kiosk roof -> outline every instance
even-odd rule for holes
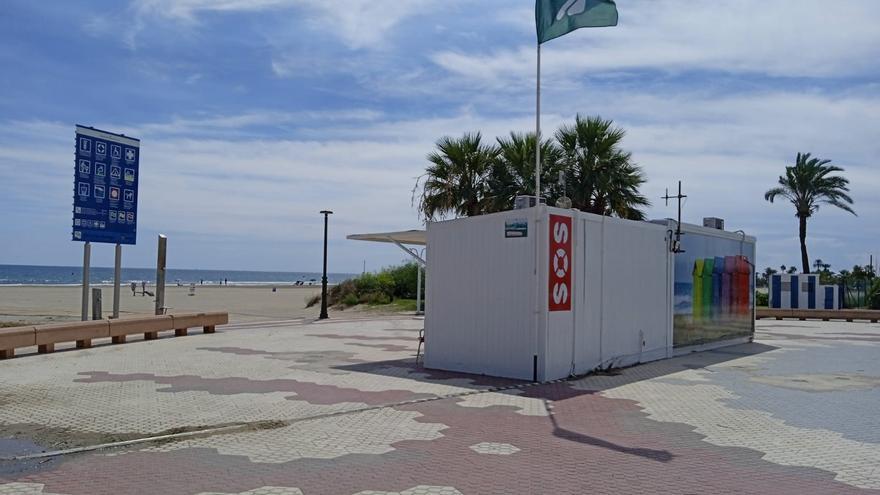
[[[407,231],[385,232],[378,233],[356,234],[348,235],[346,239],[354,240],[391,243],[397,243],[407,245],[418,245],[425,246],[427,242],[425,230],[405,230]]]

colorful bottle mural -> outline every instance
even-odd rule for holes
[[[743,316],[748,316],[750,312],[751,295],[750,291],[751,287],[750,278],[751,280],[751,267],[747,257],[741,255],[736,257],[736,265],[735,282],[736,292],[738,296],[737,303],[737,314]]]
[[[692,273],[693,277],[692,292],[692,315],[694,321],[701,321],[703,314],[703,306],[702,302],[703,298],[703,281],[704,259],[696,259],[694,263],[694,267]]]
[[[753,333],[755,324],[753,319],[755,274],[752,262],[755,250],[754,241],[750,238],[732,236],[699,230],[684,238],[682,245],[683,251],[675,256],[673,339],[675,348],[744,337]]]
[[[734,283],[734,275],[736,272],[736,256],[724,256],[724,268],[722,284],[722,313],[726,319],[737,313],[736,307],[736,287]]]
[[[704,261],[704,266],[702,274],[702,287],[703,291],[702,296],[702,309],[701,314],[704,319],[709,320],[712,316],[713,285],[712,280],[714,268],[714,258],[706,258]]]
[[[698,259],[694,261],[692,273],[692,316],[694,322],[732,319],[749,315],[751,306],[751,266],[747,257],[741,255]]]
[[[723,285],[724,259],[723,257],[714,257],[712,277],[712,303],[711,308],[713,320],[719,320],[722,316],[722,305],[723,293],[722,289]]]

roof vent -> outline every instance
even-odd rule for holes
[[[703,217],[703,226],[709,228],[720,230],[724,230],[724,220],[720,218],[712,217]]]
[[[523,209],[532,207],[536,206],[536,200],[535,196],[526,196],[522,195],[520,196],[516,196],[514,200],[514,210]],[[546,199],[542,197],[540,199],[540,204],[546,204]]]

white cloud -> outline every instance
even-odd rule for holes
[[[688,70],[715,70],[733,73],[751,73],[775,76],[824,78],[866,74],[878,70],[875,61],[880,59],[880,30],[876,29],[876,21],[880,16],[880,3],[870,0],[854,0],[830,4],[822,0],[806,0],[795,2],[783,0],[725,0],[710,2],[670,0],[642,0],[619,4],[621,23],[616,28],[586,29],[546,44],[542,54],[542,70],[551,78],[576,78],[585,74],[648,69],[669,72]],[[533,43],[515,48],[488,47],[479,51],[439,50],[431,57],[436,64],[457,76],[494,86],[534,78],[535,50]],[[504,15],[502,21],[513,24],[512,12],[524,18],[516,24],[521,30],[534,32],[533,19],[525,9],[516,9]]]
[[[337,240],[350,233],[415,227],[418,223],[409,193],[437,137],[481,129],[488,140],[513,130],[531,131],[534,119],[529,108],[508,117],[485,115],[471,107],[443,116],[400,119],[369,111],[312,113],[305,127],[287,136],[252,130],[282,126],[303,116],[296,113],[256,111],[239,115],[197,116],[134,126],[124,132],[144,138],[140,224],[146,229],[174,231],[209,250],[211,237],[270,244],[319,243],[321,232],[313,217],[319,208],[334,208]],[[858,261],[880,235],[880,224],[871,220],[880,214],[880,180],[873,167],[880,145],[869,137],[880,135],[880,97],[837,97],[814,92],[770,92],[756,95],[658,94],[616,91],[614,95],[591,95],[551,105],[543,120],[548,131],[571,119],[574,109],[586,108],[613,118],[628,131],[624,144],[646,171],[649,181],[643,190],[654,202],[650,217],[673,216],[675,211],[658,200],[665,189],[684,179],[686,221],[699,222],[703,216],[723,216],[731,229],[742,228],[759,237],[759,264],[774,266],[796,262],[796,225],[788,204],[767,204],[762,196],[798,151],[811,151],[844,167],[850,178],[859,218],[824,207],[810,223],[810,253],[841,267]],[[0,175],[10,178],[0,188],[7,196],[41,187],[40,197],[22,197],[20,202],[63,213],[51,216],[61,229],[67,228],[71,126],[40,122],[1,125]],[[361,259],[362,251],[353,248],[340,263],[354,270]],[[30,209],[6,212],[9,222],[25,221]],[[379,250],[380,257],[397,253]],[[102,127],[120,129],[109,122]]]
[[[381,44],[388,36],[391,29],[407,18],[425,13],[443,2],[436,0],[408,0],[404,2],[397,0],[353,0],[328,2],[323,0],[312,0],[304,3],[319,15],[317,22],[321,28],[338,34],[350,48],[362,48]]]
[[[143,86],[133,87],[157,108],[144,108],[139,98],[132,99],[133,115],[148,115],[139,121],[115,122],[110,114],[94,125],[144,138],[142,233],[160,229],[176,233],[194,253],[211,252],[213,240],[220,238],[229,245],[302,246],[311,250],[321,238],[315,211],[332,207],[338,243],[345,233],[413,227],[418,221],[410,203],[410,190],[437,138],[480,129],[488,140],[513,130],[530,131],[534,126],[534,21],[530,0],[134,0],[125,12],[131,46],[139,38],[170,36],[178,53],[151,45],[128,60]],[[880,50],[880,2],[869,0],[826,1],[744,0],[635,0],[618,3],[622,22],[618,28],[581,30],[544,46],[544,128],[547,134],[578,112],[611,118],[628,131],[625,144],[649,176],[644,191],[654,202],[650,217],[673,215],[658,198],[680,178],[685,182],[687,220],[716,215],[759,236],[760,264],[796,262],[796,224],[787,204],[767,204],[762,196],[798,151],[810,151],[847,169],[859,218],[824,207],[810,224],[811,253],[838,265],[854,263],[880,239],[880,178],[873,167],[880,152],[880,87],[876,83]],[[52,224],[53,233],[69,231],[71,126],[50,121],[90,110],[73,104],[68,108],[41,111],[33,122],[0,122],[0,186],[9,225]],[[112,12],[83,18],[83,30],[94,36],[118,36],[120,19]],[[205,47],[225,35],[236,52],[219,62]],[[235,32],[217,32],[214,23],[219,16],[249,17]],[[360,266],[361,244],[345,253],[350,270]],[[174,87],[167,105],[153,97]],[[228,93],[218,87],[228,84],[250,92]],[[260,90],[272,98],[243,101]],[[256,102],[277,101],[276,107],[255,108]],[[9,246],[25,255],[33,246]],[[181,264],[200,265],[197,257]],[[300,95],[320,95],[305,102]],[[423,30],[408,29],[410,20]]]
[[[199,13],[210,12],[251,12],[283,8],[302,3],[296,0],[133,0],[132,9],[142,15],[153,15],[190,22],[195,22]]]
[[[248,130],[269,127],[275,129],[283,127],[311,126],[317,124],[352,122],[361,123],[375,121],[383,116],[382,112],[369,109],[348,109],[344,110],[327,110],[290,112],[278,111],[256,111],[233,115],[205,115],[186,118],[182,117],[173,117],[169,122],[149,123],[127,128],[125,132],[131,135],[146,135],[158,137],[175,136],[188,136],[217,137],[223,135],[234,137],[251,137],[257,133]]]
[[[315,29],[338,37],[349,47],[355,49],[381,46],[393,28],[407,18],[424,14],[445,2],[438,0],[341,0],[337,1],[321,0],[134,0],[132,8],[142,27],[146,18],[157,17],[176,20],[186,24],[197,23],[200,15],[213,12],[241,13],[280,10],[291,11],[298,8],[312,16],[306,19]],[[295,15],[290,11],[284,15]]]

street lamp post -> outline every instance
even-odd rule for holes
[[[328,219],[330,214],[334,212],[327,210],[322,210],[320,214],[324,215],[324,240],[323,263],[322,290],[320,319],[325,319],[329,318],[327,310],[327,285],[328,281],[327,276],[327,255],[328,233]]]
[[[416,303],[416,315],[423,315],[425,311],[422,311],[422,271],[423,267],[420,263],[416,263],[417,273],[417,280]],[[418,255],[419,251],[415,248],[411,248],[410,251],[414,254]],[[423,248],[420,253],[422,259],[425,259],[425,249]]]

